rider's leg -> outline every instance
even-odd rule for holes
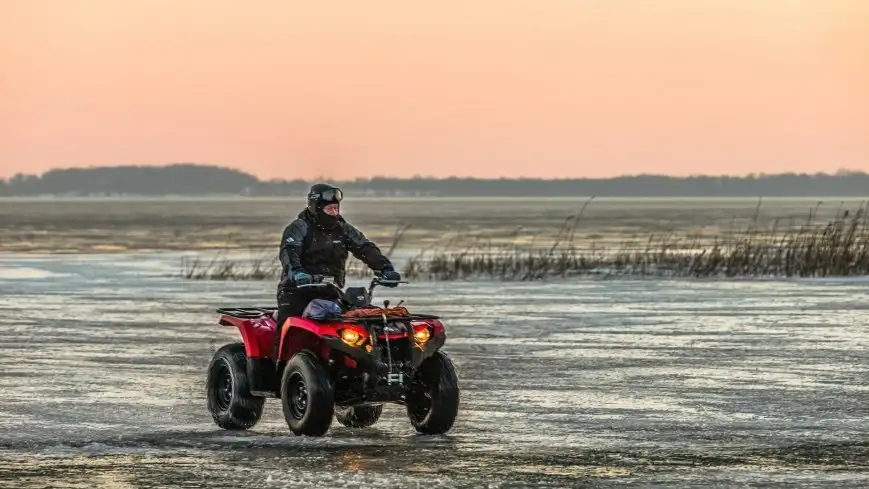
[[[309,295],[305,290],[295,289],[282,289],[278,291],[277,302],[278,302],[277,325],[273,350],[273,356],[277,359],[278,351],[278,347],[284,322],[289,318],[301,316],[311,299]]]

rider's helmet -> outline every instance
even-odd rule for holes
[[[332,223],[336,222],[340,213],[340,203],[343,198],[343,193],[341,189],[332,185],[324,183],[316,183],[310,189],[307,198],[307,207],[317,220],[326,223]]]

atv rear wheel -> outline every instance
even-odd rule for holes
[[[334,391],[327,372],[314,354],[306,350],[295,354],[285,367],[282,377],[281,386],[281,397],[284,417],[289,427],[295,435],[319,436],[325,435],[331,425],[334,411]]]
[[[252,428],[262,416],[265,399],[251,395],[249,381],[246,368],[247,360],[243,343],[232,343],[224,346],[217,351],[209,364],[206,385],[206,392],[208,408],[216,424],[223,429],[234,430],[242,430]]]
[[[359,428],[368,427],[376,423],[381,415],[383,408],[383,404],[364,404],[346,408],[340,408],[336,409],[335,414],[336,419],[344,426],[352,428]]]

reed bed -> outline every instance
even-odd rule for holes
[[[180,277],[192,280],[210,280],[214,281],[229,280],[274,280],[279,278],[281,270],[278,262],[268,260],[265,256],[247,260],[224,258],[219,255],[208,261],[197,258],[192,259],[182,258]]]
[[[279,262],[270,256],[275,253],[270,254],[246,260],[216,257],[208,261],[197,258],[191,259],[182,259],[180,276],[184,279],[222,281],[230,280],[243,281],[270,280],[278,281],[281,274],[281,267]],[[365,278],[371,276],[371,272],[360,263],[348,261],[347,276],[351,278]]]
[[[803,226],[780,229],[777,222],[765,228],[759,228],[757,218],[746,228],[711,241],[673,233],[653,234],[641,239],[627,240],[617,247],[598,247],[592,242],[581,248],[574,238],[583,211],[565,220],[554,243],[545,247],[531,245],[503,247],[490,245],[484,238],[456,239],[443,246],[424,250],[407,260],[401,270],[407,279],[441,281],[474,279],[512,281],[522,281],[581,276],[647,276],[670,277],[817,277],[869,275],[869,210],[864,204],[854,211],[840,209],[834,218],[825,223],[814,223],[814,209]],[[182,272],[184,278],[205,280],[278,280],[281,266],[273,259],[254,259],[243,266],[236,262],[224,260],[186,262]],[[362,278],[370,276],[370,271],[358,261],[350,260],[347,277]],[[397,247],[405,228],[397,233],[389,252]]]

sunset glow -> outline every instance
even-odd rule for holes
[[[631,173],[718,174],[835,171],[841,167],[869,171],[869,2],[862,0],[493,0],[417,2],[393,0],[296,2],[281,0],[238,2],[207,0],[31,0],[4,2],[0,9],[0,179],[19,172],[40,173],[53,167],[200,162],[239,168],[265,178],[448,175],[495,177],[535,176],[546,177],[606,176]]]

